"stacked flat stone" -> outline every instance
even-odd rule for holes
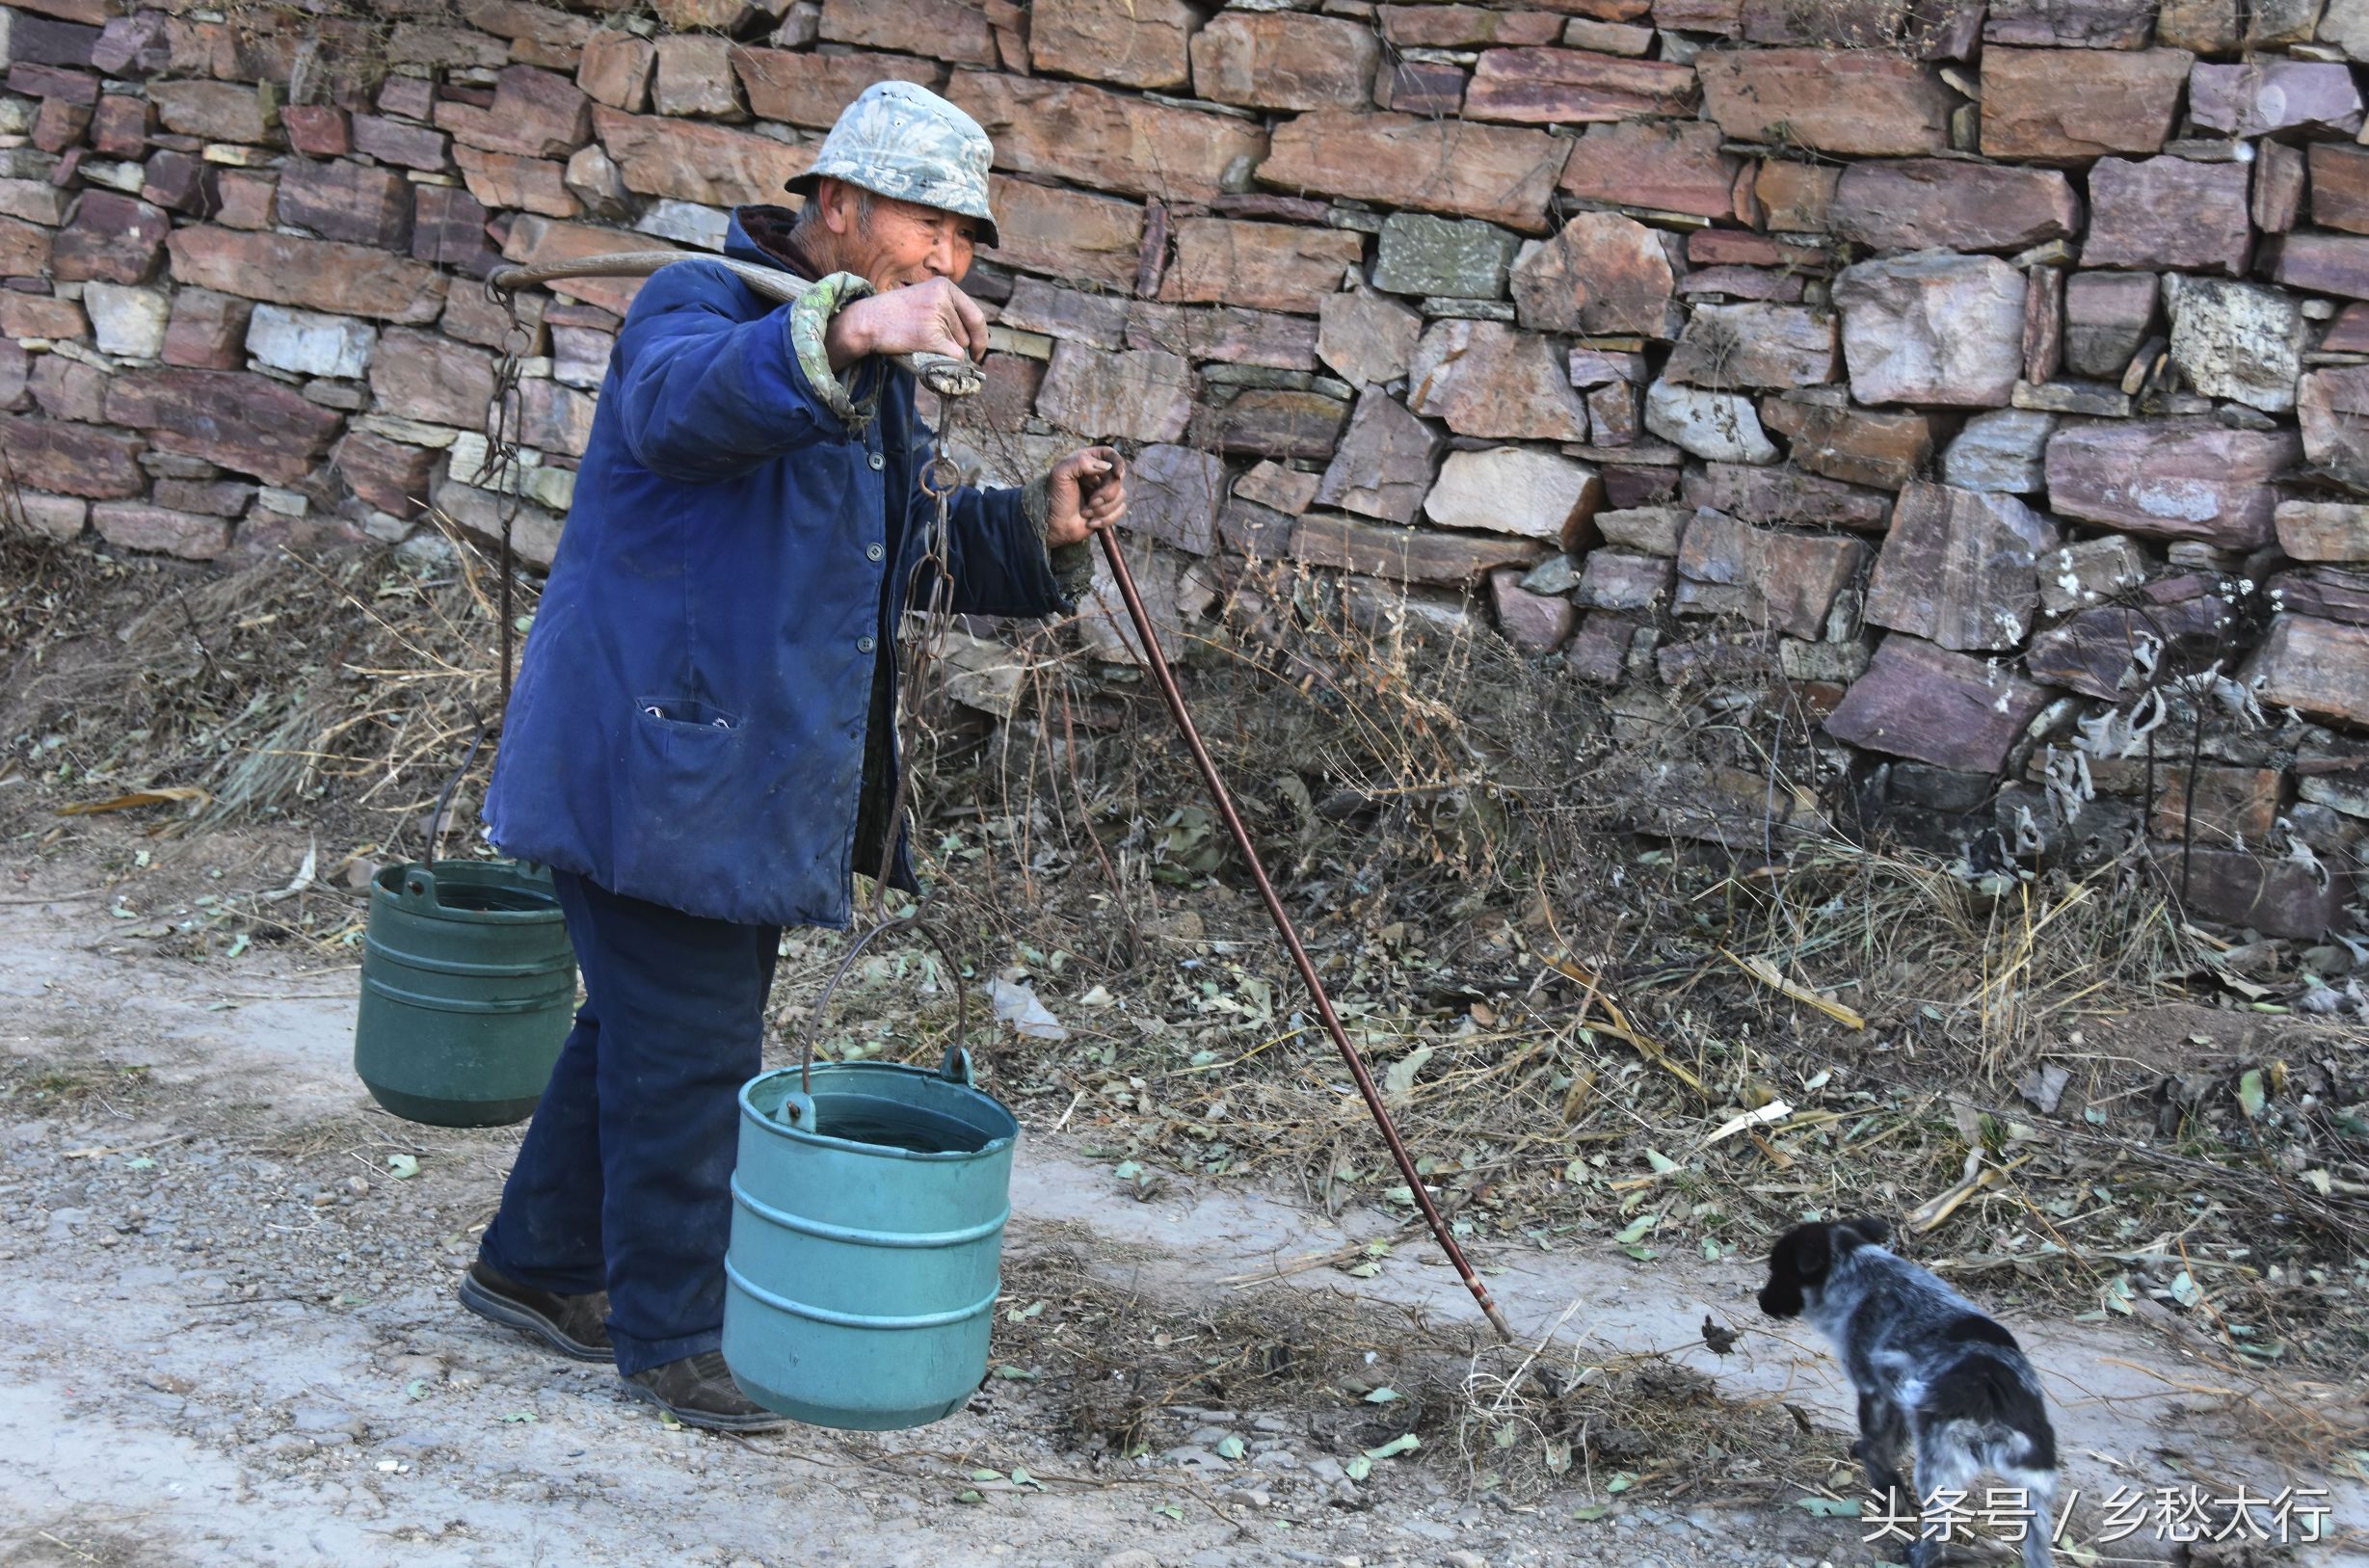
[[[1179,0],[656,0],[654,25],[611,3],[433,0],[257,35],[186,4],[17,0],[0,9],[0,439],[35,526],[128,549],[232,559],[347,533],[402,540],[429,504],[482,532],[500,501],[477,486],[499,352],[523,351],[524,556],[550,560],[631,279],[569,281],[525,301],[522,342],[478,284],[495,267],[630,249],[715,250],[731,205],[774,199],[862,87],[893,76],[944,91],[995,137],[1002,245],[972,280],[995,325],[987,393],[958,432],[966,463],[1005,478],[1079,437],[1130,444],[1146,589],[1170,628],[1221,607],[1247,554],[1344,574],[1361,603],[1405,592],[1424,624],[1495,630],[1610,693],[1617,723],[1646,729],[1730,686],[1782,682],[1891,805],[1968,837],[1978,825],[2065,827],[2041,776],[2086,717],[2131,701],[2131,645],[2155,637],[2254,692],[2269,727],[2212,723],[2197,783],[2095,757],[2096,813],[2179,828],[2205,913],[2305,937],[2338,919],[2369,822],[2369,167],[2357,61],[2369,61],[2369,0],[1531,0],[1526,5],[1263,0],[1214,11]],[[2330,876],[2254,853],[2279,830],[2311,845]],[[1767,791],[1741,780],[1739,811],[1757,821]],[[2231,616],[2241,583],[2276,612]]]

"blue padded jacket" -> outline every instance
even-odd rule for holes
[[[915,411],[912,375],[884,359],[850,368],[850,378],[887,376],[877,414],[859,437],[824,406],[802,372],[787,333],[788,307],[763,300],[723,266],[671,265],[641,288],[616,340],[565,531],[524,650],[483,816],[502,853],[579,874],[615,892],[709,917],[751,923],[846,926],[856,860],[876,661],[893,658],[906,584],[931,501],[918,486],[934,439]],[[962,489],[953,497],[948,553],[957,613],[1033,618],[1069,608],[1019,491]],[[734,216],[726,249],[734,258],[780,267]],[[879,819],[894,770],[876,768],[869,817]],[[901,831],[895,881],[913,885]]]

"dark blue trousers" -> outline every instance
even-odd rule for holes
[[[708,919],[618,894],[562,871],[553,880],[588,996],[531,1121],[495,1218],[480,1241],[484,1262],[516,1283],[563,1295],[609,1291],[608,1325],[620,1373],[629,1373],[719,1346],[739,1088],[759,1071],[764,1008],[775,968],[780,929]]]

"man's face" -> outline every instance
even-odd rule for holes
[[[858,274],[883,291],[941,277],[959,283],[972,265],[978,224],[974,218],[865,192],[843,182],[829,179],[814,197],[825,203],[824,218],[838,246],[840,269]]]

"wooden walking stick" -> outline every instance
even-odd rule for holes
[[[1275,890],[1215,765],[1205,747],[1158,640],[1112,528],[1099,530],[1100,542],[1155,679],[1223,821],[1250,869],[1267,912],[1290,953],[1326,1028],[1351,1073],[1368,1108],[1436,1240],[1494,1329],[1508,1343],[1515,1338],[1509,1324],[1466,1259],[1424,1183],[1362,1057],[1347,1038],[1310,958]]]

